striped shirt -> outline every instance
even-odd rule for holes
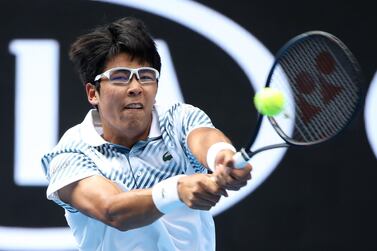
[[[206,173],[206,169],[193,155],[187,145],[187,136],[193,130],[200,127],[213,127],[209,118],[202,110],[190,105],[177,103],[170,106],[163,106],[155,105],[153,110],[152,125],[147,139],[139,141],[131,148],[110,143],[101,138],[102,130],[98,112],[94,110],[89,111],[83,122],[73,127],[66,132],[52,151],[43,156],[42,164],[49,183],[47,190],[47,198],[54,201],[65,209],[67,221],[76,239],[80,250],[115,250],[201,250],[206,251],[215,249],[215,236],[213,219],[209,212],[182,207],[171,213],[165,215],[153,223],[140,228],[122,232],[99,221],[83,214],[70,205],[60,200],[57,193],[59,189],[81,179],[95,175],[103,176],[117,184],[126,192],[135,189],[150,188],[155,184],[170,177],[180,174]]]

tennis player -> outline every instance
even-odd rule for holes
[[[244,169],[233,169],[232,157],[235,151],[228,138],[220,131],[215,129],[207,115],[201,110],[191,105],[179,103],[168,106],[155,104],[161,61],[153,40],[141,21],[133,18],[123,18],[97,28],[90,32],[79,37],[71,46],[70,57],[76,67],[85,86],[88,100],[94,109],[90,110],[82,122],[67,131],[53,150],[42,157],[42,164],[49,182],[47,197],[65,209],[66,219],[77,242],[79,250],[98,251],[137,250],[200,250],[204,251],[215,250],[215,232],[213,219],[208,210],[218,202],[221,196],[227,196],[226,190],[237,190],[244,186],[250,178],[251,165],[247,165]],[[207,174],[207,169],[213,169],[213,174]]]

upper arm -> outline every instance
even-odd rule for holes
[[[97,175],[93,175],[70,184],[62,188],[58,192],[59,198],[64,202],[70,205],[81,212],[97,219],[105,222],[109,221],[108,216],[108,211],[109,205],[113,196],[121,193],[122,192],[121,188],[111,181],[104,177]]]
[[[62,188],[75,182],[94,175],[101,175],[101,173],[98,169],[95,163],[88,157],[83,154],[79,153],[62,153],[53,157],[53,158],[47,165],[47,176],[49,183],[47,190],[47,198],[54,201],[59,205],[68,210],[72,212],[78,211],[70,205],[61,200],[57,192]]]
[[[104,218],[106,205],[109,198],[113,195],[121,192],[121,189],[116,184],[102,176],[102,174],[95,163],[87,156],[81,153],[63,153],[54,157],[50,162],[48,171],[49,183],[47,191],[48,198],[53,200],[65,208],[73,212],[77,210],[100,220]]]
[[[61,156],[52,161],[49,170],[49,176],[50,182],[48,190],[48,197],[69,210],[79,211],[106,224],[122,230],[126,230],[146,225],[151,223],[162,215],[154,205],[152,197],[151,189],[138,189],[125,192],[114,182],[104,177],[91,160],[82,154],[75,153]]]

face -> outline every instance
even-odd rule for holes
[[[93,85],[87,83],[86,88],[89,102],[93,105],[97,105],[99,112],[103,128],[103,137],[110,142],[130,147],[138,141],[147,138],[150,128],[152,117],[152,109],[154,104],[157,91],[157,82],[141,85],[135,76],[135,74],[127,85],[119,85],[112,83],[106,78],[102,78],[100,84],[100,92],[97,91]],[[140,62],[136,59],[131,60],[127,53],[120,53],[106,63],[104,71],[112,68],[119,67],[137,68],[151,65]]]

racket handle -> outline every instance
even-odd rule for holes
[[[248,154],[244,148],[242,148],[239,152],[235,153],[235,155],[233,157],[234,163],[234,167],[238,169],[244,168],[250,158],[249,154]]]

